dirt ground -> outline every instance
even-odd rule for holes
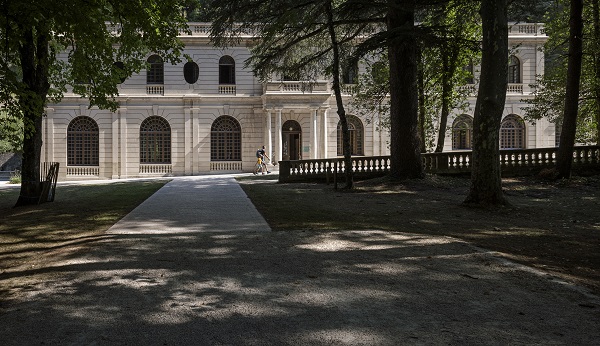
[[[481,247],[499,252],[504,257],[557,275],[568,281],[586,286],[598,294],[600,289],[600,176],[587,177],[577,177],[568,182],[550,182],[535,178],[522,178],[504,179],[503,188],[510,205],[499,210],[471,209],[459,205],[467,194],[469,182],[467,178],[431,178],[421,182],[412,182],[407,185],[397,185],[395,188],[372,181],[358,182],[359,189],[377,197],[377,191],[389,193],[393,191],[416,192],[414,204],[403,204],[404,211],[400,211],[398,205],[377,203],[377,207],[385,207],[389,213],[400,213],[411,219],[418,233],[441,234],[461,238]]]
[[[455,237],[469,242],[479,247],[494,251],[508,259],[531,266],[557,276],[564,280],[588,287],[596,294],[600,293],[600,186],[600,176],[574,177],[570,181],[552,182],[533,177],[503,179],[503,189],[510,206],[494,209],[472,209],[461,205],[467,194],[470,182],[468,177],[449,177],[429,176],[425,179],[392,184],[382,178],[356,182],[356,190],[349,193],[333,189],[332,185],[318,184],[278,184],[273,181],[250,180],[241,182],[251,199],[275,231],[287,231],[297,229],[324,230],[377,229]]]

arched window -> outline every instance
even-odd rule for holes
[[[351,150],[351,155],[364,155],[363,144],[363,125],[361,120],[355,116],[351,115],[346,116],[348,124]],[[343,133],[342,128],[341,121],[339,121],[337,127],[337,155],[339,156],[343,155]]]
[[[241,161],[241,127],[238,121],[233,117],[224,115],[217,118],[213,123],[211,127],[211,161]]]
[[[163,60],[160,56],[156,55],[151,55],[147,61],[148,65],[147,76],[147,84],[164,84],[164,67]]]
[[[230,56],[222,56],[219,61],[219,84],[235,84],[235,63],[234,59]]]
[[[184,77],[187,83],[192,84],[196,83],[199,77],[199,69],[198,65],[194,62],[190,61],[191,62],[187,62],[184,66]]]
[[[345,67],[343,72],[342,81],[343,84],[357,84],[358,82],[358,65],[359,64],[355,63],[353,64]]]
[[[508,83],[521,83],[520,61],[518,58],[513,55],[511,55],[509,59],[508,74]]]
[[[147,164],[171,164],[171,131],[170,126],[167,120],[158,116],[152,116],[145,119],[140,126],[140,163]]]
[[[522,149],[526,147],[524,145],[525,141],[525,125],[523,120],[519,116],[512,114],[505,117],[501,124],[500,133],[500,149]]]
[[[473,119],[469,116],[464,114],[457,117],[454,121],[452,127],[452,147],[454,150],[471,149],[472,147],[472,137]]]
[[[99,166],[99,129],[97,124],[92,118],[85,116],[80,116],[73,119],[69,124],[67,130],[67,164],[75,166]]]

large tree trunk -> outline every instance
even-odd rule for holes
[[[594,85],[595,112],[596,134],[596,145],[600,145],[600,50],[599,52],[600,44],[600,8],[598,0],[592,0],[593,24],[593,37],[594,47],[596,47],[593,52],[594,62],[594,76],[595,80],[593,85]]]
[[[435,151],[436,152],[442,152],[444,148],[448,121],[452,106],[452,95],[454,87],[453,81],[453,77],[456,72],[457,66],[456,60],[460,49],[454,42],[450,42],[448,37],[444,37],[444,41],[442,44],[442,96],[441,94],[442,101],[440,115],[440,120],[437,145]]]
[[[441,107],[439,127],[437,144],[435,152],[442,152],[444,147],[448,118],[450,110],[451,86],[451,78],[450,63],[449,51],[447,47],[447,42],[444,42],[441,52],[442,54],[442,93],[441,97],[442,101]]]
[[[23,76],[24,89],[19,98],[19,102],[23,113],[25,131],[21,172],[22,181],[20,195],[15,206],[19,206],[38,203],[41,194],[40,177],[40,164],[42,140],[42,117],[49,87],[48,77],[49,73],[50,57],[48,49],[49,37],[43,27],[31,28],[22,29],[24,36],[24,42],[19,51]]]
[[[425,95],[423,62],[422,55],[422,49],[418,46],[417,57],[417,61],[419,62],[418,69],[418,97],[419,119],[420,148],[421,152],[424,153],[427,151],[426,142],[426,110],[425,106],[426,100]]]
[[[565,103],[560,144],[558,149],[556,166],[557,174],[557,178],[569,178],[571,173],[571,169],[573,157],[573,150],[575,141],[579,96],[579,90],[582,62],[582,45],[583,23],[582,17],[583,7],[583,0],[570,0],[570,7],[569,32],[569,48],[566,89],[565,94]]]
[[[326,6],[326,10],[328,18],[328,27],[334,56],[333,65],[333,83],[332,87],[334,91],[336,102],[338,117],[339,115],[343,136],[343,148],[345,171],[345,189],[352,189],[354,186],[353,178],[350,136],[346,114],[341,94],[340,81],[340,62],[339,45],[337,38],[333,21],[333,11],[331,1],[327,1]]]
[[[416,57],[417,43],[414,25],[414,18],[415,14],[414,3],[400,0],[389,0],[388,4],[389,8],[387,23],[387,29],[395,36],[390,41],[388,49],[390,68],[390,90],[391,162],[390,179],[395,180],[415,178],[422,178],[424,174],[420,151],[420,141],[418,131],[417,61]]]
[[[507,0],[483,0],[481,7],[482,26],[483,32],[481,72],[480,84],[476,104],[474,117],[473,148],[471,163],[472,169],[470,191],[464,203],[468,205],[482,206],[503,205],[507,203],[502,192],[499,156],[499,130],[505,103],[507,82],[508,46]]]

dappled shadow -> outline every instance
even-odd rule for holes
[[[597,298],[588,297],[543,277],[500,262],[493,257],[455,239],[386,231],[321,232],[201,232],[161,234],[115,234],[98,242],[91,251],[37,268],[0,275],[1,286],[10,288],[0,306],[0,332],[7,344],[162,344],[245,345],[273,344],[290,345],[322,344],[383,345],[416,344],[544,344],[566,343],[591,344],[600,338]],[[10,284],[15,276],[22,277],[17,286]]]

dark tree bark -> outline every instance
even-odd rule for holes
[[[418,131],[417,46],[414,23],[415,13],[415,3],[398,0],[389,0],[388,4],[389,8],[387,22],[388,31],[394,35],[389,44],[388,49],[390,68],[390,90],[391,162],[390,179],[395,180],[422,178],[424,174],[420,151],[420,141]]]
[[[424,74],[422,61],[422,49],[418,47],[417,56],[417,61],[419,62],[418,73],[418,95],[419,119],[419,124],[420,146],[420,151],[424,154],[426,151],[426,144],[425,140],[426,136],[426,112],[425,105],[426,101],[424,87]]]
[[[593,53],[594,57],[594,68],[596,83],[594,83],[594,95],[596,106],[595,112],[596,132],[596,145],[600,145],[600,76],[600,51],[597,50],[600,45],[600,6],[598,0],[592,0],[593,26],[593,42],[595,43],[596,49]]]
[[[575,140],[579,99],[579,92],[582,63],[582,49],[583,21],[582,17],[583,9],[583,0],[570,0],[570,7],[569,32],[569,46],[566,89],[565,94],[565,103],[560,144],[558,149],[556,166],[557,174],[557,178],[569,178],[571,174],[571,169],[573,157],[573,151]]]
[[[21,174],[22,179],[20,195],[15,206],[19,206],[31,204],[37,204],[41,194],[40,177],[40,166],[42,139],[42,117],[47,95],[50,85],[48,79],[50,62],[49,45],[49,37],[45,27],[28,28],[23,28],[24,43],[19,49],[23,78],[24,87],[19,101],[23,114],[26,134],[30,139],[24,141]]]
[[[471,184],[469,193],[464,203],[473,206],[484,206],[503,205],[507,203],[502,192],[499,156],[499,130],[505,103],[507,82],[508,46],[507,0],[483,0],[480,9],[482,19],[483,39],[482,46],[481,79],[475,108],[474,121]]]
[[[456,61],[460,48],[446,37],[445,36],[441,51],[442,53],[442,93],[441,98],[442,100],[438,138],[435,152],[442,152],[444,147],[445,142],[448,119],[452,106],[452,92],[454,87],[452,78],[455,73],[457,68]]]
[[[338,42],[334,24],[333,11],[331,1],[327,1],[326,5],[326,9],[328,21],[328,29],[331,40],[333,53],[334,57],[333,62],[333,83],[332,87],[334,91],[336,102],[338,117],[339,115],[343,136],[343,149],[345,169],[345,189],[351,189],[354,187],[353,178],[351,150],[350,135],[346,114],[341,93],[340,82],[340,63],[339,44]]]

